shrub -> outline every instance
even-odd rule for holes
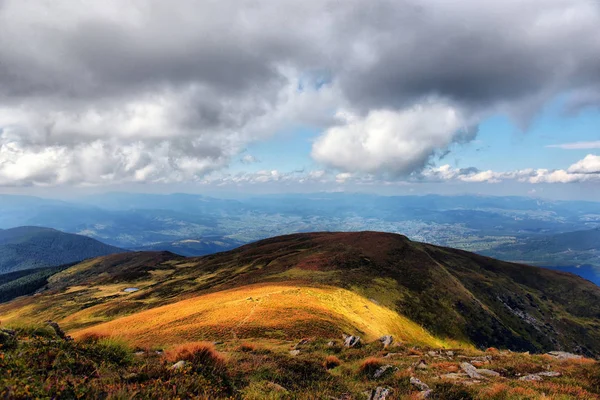
[[[378,359],[374,357],[370,357],[364,360],[363,360],[359,367],[359,374],[367,376],[371,376],[383,365],[381,361]]]
[[[88,332],[83,334],[79,339],[78,337],[78,341],[82,343],[88,343],[86,344],[93,343],[98,343],[100,340],[108,338],[108,336],[101,334],[93,332]]]
[[[213,344],[208,342],[199,342],[195,343],[191,343],[178,346],[167,352],[167,359],[174,362],[181,361],[185,361],[191,364],[194,371],[212,375],[224,375],[226,371],[226,365],[224,357],[216,351]]]
[[[255,344],[246,342],[244,343],[243,343],[239,346],[238,350],[242,352],[254,352],[257,350],[257,346]]]
[[[97,353],[100,358],[108,362],[121,366],[130,364],[132,360],[132,354],[131,349],[125,341],[112,337],[101,337],[91,348]]]
[[[332,369],[340,365],[341,365],[341,361],[335,356],[327,356],[325,359],[323,364],[326,370]]]
[[[18,343],[17,339],[14,335],[1,331],[0,332],[0,349],[13,349],[17,347]]]

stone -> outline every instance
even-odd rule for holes
[[[386,335],[379,338],[379,341],[383,344],[384,348],[386,348],[391,345],[394,341],[393,336],[389,335]]]
[[[411,377],[410,380],[411,385],[415,386],[418,390],[423,391],[425,391],[430,390],[429,386],[417,378],[415,377]]]
[[[536,374],[531,374],[519,378],[520,381],[542,381],[543,379],[542,377]]]
[[[336,345],[335,341],[329,341],[327,344],[328,347],[334,347]]]
[[[436,351],[430,351],[427,353],[430,357],[434,357],[438,356],[438,353]]]
[[[449,357],[454,357],[455,353],[452,351],[446,351],[446,355]]]
[[[391,393],[391,389],[386,387],[378,387],[374,389],[373,388],[370,392],[366,392],[368,400],[386,400],[387,398]]]
[[[375,379],[379,379],[380,378],[387,373],[392,371],[397,370],[397,368],[391,365],[384,365],[376,370],[373,374],[373,378]]]
[[[300,347],[309,343],[309,339],[303,339],[299,341],[294,347],[296,349]]]
[[[295,356],[299,355],[300,354],[300,350],[294,349],[296,350],[293,350],[289,351],[290,355]]]
[[[172,370],[178,370],[183,368],[186,364],[186,362],[182,360],[177,362],[169,368]]]
[[[552,371],[546,371],[538,373],[535,375],[546,377],[560,377],[562,374],[560,372]]]
[[[266,385],[267,388],[271,391],[282,393],[287,393],[288,391],[286,388],[274,382],[267,382]]]
[[[60,338],[66,341],[74,340],[69,336],[65,334],[65,333],[60,327],[57,323],[50,320],[46,321],[46,322],[55,332]]]
[[[546,354],[548,354],[549,355],[560,360],[575,359],[580,359],[584,358],[580,355],[575,354],[562,351],[552,351]]]
[[[425,360],[420,360],[415,366],[416,369],[423,370],[428,369],[428,366]]]
[[[497,372],[492,370],[486,369],[477,369],[477,372],[482,375],[490,377],[497,377],[501,375]]]
[[[360,345],[361,341],[360,337],[356,336],[348,335],[344,335],[344,346],[350,348]]]
[[[467,362],[464,362],[460,364],[461,369],[471,378],[474,379],[483,379],[484,377],[480,374],[478,372],[477,368],[471,364]]]

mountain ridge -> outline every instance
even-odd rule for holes
[[[111,246],[85,236],[61,232],[57,229],[34,226],[22,226],[8,229],[0,230],[0,273],[6,273],[23,270],[57,266],[80,261],[90,258],[127,251],[116,247]]]
[[[345,296],[333,301],[338,289],[350,293],[362,307],[374,304],[422,326],[433,337],[485,347],[496,347],[527,351],[567,350],[589,355],[600,355],[600,288],[574,275],[535,267],[504,262],[468,252],[411,241],[402,235],[367,231],[337,233],[323,232],[286,235],[255,242],[227,252],[196,258],[181,257],[168,252],[140,252],[111,255],[81,263],[49,277],[45,290],[32,301],[30,297],[23,297],[0,306],[0,320],[33,323],[40,318],[57,320],[75,335],[116,326],[133,341],[141,340],[133,330],[143,312],[155,313],[153,319],[163,323],[143,332],[145,340],[160,342],[162,336],[174,335],[189,340],[216,339],[225,332],[231,332],[234,323],[246,328],[252,327],[253,335],[279,335],[286,338],[296,337],[287,323],[286,315],[304,315],[295,323],[307,325],[319,322],[303,311],[303,301],[333,318],[345,318],[347,331],[353,326],[360,333],[360,320],[353,325],[348,312],[341,309]],[[159,308],[187,301],[205,305],[206,296],[220,296],[228,290],[237,291],[236,299],[224,303],[226,319],[202,320],[187,324],[185,315],[176,316]],[[288,314],[272,312],[262,294],[257,304],[248,301],[251,285],[291,287],[282,301],[288,301]],[[253,303],[256,307],[255,314],[241,316],[235,313]],[[334,335],[341,333],[337,327],[328,325],[322,328]],[[290,300],[294,290],[299,290],[295,303]],[[132,293],[125,293],[124,288],[138,289]],[[264,320],[251,315],[263,315]]]

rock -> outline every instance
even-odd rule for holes
[[[535,375],[546,377],[560,377],[562,374],[560,372],[552,371],[546,371],[538,373]]]
[[[531,374],[519,378],[520,381],[542,381],[543,379],[542,377],[536,374]]]
[[[133,354],[136,356],[141,356],[145,355],[145,352],[143,351],[138,351]]]
[[[395,356],[401,355],[401,353],[388,353],[382,358],[391,358]]]
[[[139,291],[139,288],[133,287],[128,287],[123,290],[123,292],[127,293],[131,293]]]
[[[415,369],[423,370],[428,369],[428,366],[425,360],[421,360],[415,365]]]
[[[425,391],[430,390],[429,386],[421,381],[417,378],[415,377],[411,377],[410,380],[411,385],[415,386],[418,390],[423,391]]]
[[[434,357],[438,356],[438,353],[436,351],[430,351],[427,353],[430,357]]]
[[[172,370],[178,370],[183,368],[186,364],[186,362],[182,360],[177,362],[169,368]]]
[[[580,355],[575,354],[562,351],[552,351],[547,353],[549,355],[560,360],[575,359],[580,359],[584,358]]]
[[[305,345],[309,343],[309,339],[303,339],[299,341],[294,347],[296,349],[300,347],[301,346]]]
[[[423,398],[424,399],[428,398],[433,394],[433,390],[429,389],[430,390],[421,391],[419,395],[419,398]]]
[[[335,341],[329,341],[327,344],[328,347],[334,347],[336,345]]]
[[[378,387],[374,389],[373,388],[370,392],[366,392],[366,393],[368,400],[386,400],[387,398],[391,393],[391,389],[386,387],[386,388],[382,387]]]
[[[376,370],[373,374],[373,378],[376,379],[378,379],[387,373],[392,371],[397,370],[397,368],[391,365],[384,365]]]
[[[360,345],[361,341],[360,337],[356,336],[348,335],[344,335],[344,346],[350,348]]]
[[[449,357],[454,357],[455,353],[452,351],[446,351],[446,355]]]
[[[46,322],[55,332],[60,338],[66,341],[74,340],[69,336],[65,334],[65,333],[60,327],[57,323],[50,320],[46,321]]]
[[[542,381],[544,376],[545,377],[558,377],[562,375],[560,372],[550,371],[546,371],[537,373],[533,374],[529,374],[518,379],[524,381]]]
[[[386,335],[379,338],[379,341],[383,344],[384,348],[386,348],[392,344],[394,340],[392,335]]]
[[[289,351],[290,355],[295,356],[299,355],[300,354],[300,350],[296,350],[298,349]]]
[[[467,362],[464,362],[460,364],[461,369],[471,378],[474,379],[483,379],[484,377],[480,374],[478,372],[477,368],[471,364]]]
[[[497,372],[492,370],[486,369],[477,369],[477,372],[482,375],[490,377],[497,377],[501,375]]]
[[[270,391],[282,393],[287,393],[288,391],[286,388],[274,382],[268,382],[267,381],[266,386]]]

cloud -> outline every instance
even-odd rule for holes
[[[485,171],[481,171],[475,168],[467,168],[459,169],[453,168],[449,165],[443,165],[439,167],[431,167],[424,170],[420,174],[415,174],[414,178],[420,181],[439,181],[437,182],[449,181],[497,183],[511,180],[526,183],[536,184],[543,183],[568,183],[591,182],[600,182],[600,156],[590,154],[583,159],[573,164],[566,169],[557,169],[553,170],[545,169],[526,169],[504,172],[500,172],[489,170]]]
[[[242,156],[240,160],[241,163],[244,164],[249,164],[258,163],[261,161],[254,156],[249,154],[245,154],[247,155]]]
[[[315,142],[311,155],[318,161],[344,171],[355,171],[371,173],[387,173],[393,176],[404,175],[423,167],[437,149],[446,147],[453,142],[473,135],[466,127],[467,122],[458,110],[445,104],[436,102],[426,102],[401,111],[385,110],[373,110],[363,117],[349,113],[339,113],[340,125],[330,128]]]
[[[589,154],[583,159],[570,166],[567,171],[572,174],[600,174],[600,156]]]
[[[577,142],[549,145],[545,146],[548,148],[557,148],[569,150],[579,150],[600,149],[600,141],[590,141],[586,142]]]
[[[122,1],[32,1],[4,0],[0,6],[0,185],[36,185],[198,181],[237,158],[249,142],[265,140],[277,132],[305,124],[324,131],[311,152],[325,167],[335,167],[342,173],[365,173],[401,176],[423,169],[433,155],[445,152],[454,142],[472,139],[477,124],[492,113],[505,113],[524,126],[542,106],[557,95],[566,95],[572,113],[600,99],[600,41],[589,39],[600,37],[600,3],[590,0],[508,0],[500,2],[422,0],[274,1],[269,0],[201,2],[189,0],[137,0],[124,6]],[[363,159],[352,155],[357,150]]]

